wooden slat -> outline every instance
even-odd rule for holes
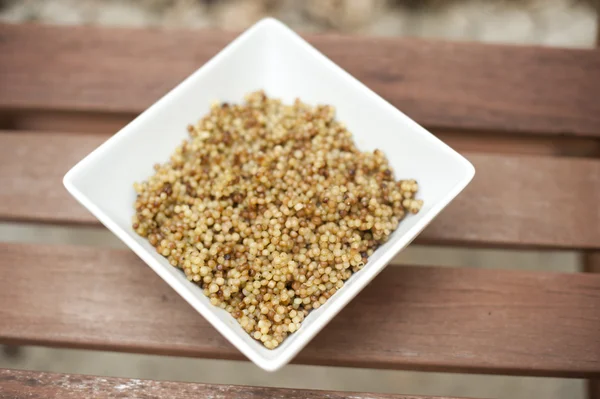
[[[395,267],[388,268],[336,317],[298,356],[297,362],[315,364],[364,367],[579,377],[600,377],[600,276],[594,275],[430,267]],[[234,359],[243,358],[226,340],[132,253],[128,251],[18,244],[0,244],[0,303],[11,305],[0,307],[0,341],[11,344],[31,344],[189,356]]]
[[[17,133],[0,133],[0,188],[0,219],[55,222],[97,223],[94,217],[71,197],[63,186],[62,179],[67,171],[106,139],[108,136],[65,134],[40,134],[19,132]]]
[[[432,128],[440,128],[511,132],[541,132],[561,135],[598,136],[600,132],[600,103],[596,100],[600,89],[600,53],[594,51],[426,41],[411,39],[326,36],[308,36],[309,41],[348,71],[420,123]],[[84,27],[54,27],[23,25],[0,25],[0,108],[130,112],[139,113],[224,47],[236,35],[217,31],[174,31],[111,29]]]
[[[420,243],[485,245],[492,246],[580,248],[600,248],[600,206],[597,200],[600,196],[600,160],[466,153],[467,157],[474,163],[477,171],[474,181],[434,222],[419,238]],[[48,133],[41,134],[17,132],[13,133],[0,133],[0,188],[0,219],[11,220],[80,223],[97,223],[94,217],[74,201],[62,186],[61,180],[66,171],[101,143],[107,136]]]
[[[0,369],[0,396],[14,399],[37,398],[56,398],[60,399],[79,398],[107,399],[112,398],[145,398],[210,399],[214,398],[223,399],[249,399],[272,398],[301,399],[342,399],[346,398],[361,399],[436,399],[429,396],[422,396],[386,394],[365,394],[354,392],[327,391],[246,386],[220,385],[146,380],[89,376],[87,375],[60,374],[40,372]],[[449,397],[435,397],[439,399],[453,399]]]
[[[600,251],[596,251],[590,252],[584,254],[583,260],[584,270],[590,273],[600,273]],[[593,380],[587,380],[587,389],[588,399],[600,399],[600,378]],[[599,26],[599,38],[600,36],[600,24]]]

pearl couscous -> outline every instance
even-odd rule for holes
[[[288,335],[297,331],[309,312],[322,306],[352,275],[363,267],[372,253],[388,239],[406,213],[418,213],[423,201],[414,198],[419,185],[413,180],[397,181],[382,151],[360,152],[355,146],[351,134],[342,123],[334,119],[334,108],[326,105],[312,107],[298,100],[292,105],[285,105],[260,91],[249,94],[244,104],[214,104],[209,114],[188,128],[190,137],[176,149],[169,162],[155,166],[156,173],[146,181],[133,185],[137,193],[133,229],[148,240],[173,266],[182,269],[189,280],[197,283],[212,304],[228,311],[250,335],[270,349],[276,348]]]

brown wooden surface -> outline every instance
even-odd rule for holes
[[[0,397],[16,399],[35,398],[54,398],[58,399],[81,398],[106,399],[111,398],[125,398],[156,399],[160,398],[197,399],[249,399],[272,398],[301,399],[342,399],[346,398],[363,399],[435,399],[431,397],[393,394],[364,394],[356,392],[349,392],[291,389],[246,386],[220,385],[119,378],[101,377],[72,374],[60,374],[40,372],[0,369]],[[435,397],[439,399],[453,399],[449,397]]]
[[[308,36],[309,41],[333,60],[417,121],[431,128],[441,128],[511,132],[541,132],[561,135],[598,136],[600,132],[600,105],[596,99],[600,89],[600,53],[594,51],[427,41],[411,39],[326,36]],[[0,109],[52,110],[139,113],[224,47],[236,35],[215,31],[175,31],[108,29],[85,27],[53,27],[18,25],[2,25],[0,29]]]
[[[501,46],[397,39],[309,36],[310,42],[400,109],[467,154],[478,170],[473,184],[420,236],[420,243],[600,249],[600,160],[541,157],[526,154],[597,156],[600,133],[600,51]],[[600,371],[600,276],[422,267],[394,267],[389,268],[337,317],[296,359],[300,363],[368,367],[595,378],[589,390],[597,390]],[[149,30],[113,30],[85,27],[72,28],[0,26],[0,128],[21,130],[0,133],[0,219],[91,224],[97,222],[68,196],[60,181],[65,171],[104,140],[107,136],[81,133],[114,132],[220,50],[234,36],[220,32],[161,32]],[[0,244],[0,303],[11,305],[0,307],[0,342],[237,359],[242,356],[131,252],[88,248]],[[134,383],[137,395],[145,389],[166,397],[190,395],[322,397],[341,397],[345,394],[99,379],[89,377],[0,372],[0,397],[8,385],[9,394],[74,397],[94,386],[107,396]],[[600,257],[597,252],[586,255],[588,270],[600,270]],[[505,140],[503,133],[520,133]],[[487,142],[472,140],[477,136],[486,137]]]
[[[596,273],[600,273],[600,253],[596,252],[597,253],[589,253],[584,255],[584,267],[586,271]],[[598,380],[591,380],[587,381],[587,393],[589,399],[600,399],[600,379]],[[596,43],[599,48],[600,46],[600,0],[596,0],[594,3],[596,8],[597,18],[597,22],[596,26],[597,34]]]
[[[584,254],[583,262],[585,271],[591,273],[600,273],[600,251],[596,251],[590,252]],[[588,399],[600,399],[600,378],[596,379],[587,381]]]
[[[346,366],[578,377],[600,377],[600,275],[426,267],[388,267],[301,352],[296,361],[302,363]],[[0,307],[0,341],[9,344],[30,344],[214,358],[241,359],[242,355],[151,270],[130,251],[21,244],[0,244],[0,303],[11,305]]]
[[[600,248],[600,160],[509,155],[466,153],[467,157],[474,163],[477,171],[474,181],[433,223],[418,239],[421,243],[509,246],[581,248]],[[0,134],[0,188],[0,219],[76,223],[97,223],[95,219],[67,193],[61,182],[67,170],[105,140],[106,136],[48,133],[6,132]]]

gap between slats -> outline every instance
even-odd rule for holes
[[[579,272],[581,268],[581,256],[579,252],[562,250],[549,250],[543,251],[529,250],[468,248],[436,246],[431,245],[427,246],[412,244],[393,259],[389,265],[432,265],[451,267],[467,267],[489,269],[503,269],[553,271],[560,272]],[[125,245],[113,234],[102,226],[65,226],[23,223],[0,222],[0,242],[13,243],[87,246],[102,249],[126,249]]]
[[[168,380],[215,384],[247,385],[299,389],[334,390],[385,393],[407,392],[420,395],[455,395],[469,397],[499,398],[511,391],[510,399],[547,398],[559,392],[568,392],[571,398],[583,398],[584,381],[580,379],[548,378],[510,376],[388,370],[291,364],[273,373],[263,371],[250,362],[192,358],[73,349],[25,346],[19,347],[24,358],[0,359],[0,368],[93,375],[106,375],[112,377]]]
[[[432,133],[459,152],[481,152],[501,154],[518,154],[575,157],[593,157],[600,156],[600,140],[592,138],[568,137],[558,137],[554,135],[532,134],[506,135],[506,133],[489,131],[489,132],[432,128]],[[117,132],[135,118],[135,114],[77,112],[38,110],[32,111],[16,110],[0,110],[0,133],[20,132],[45,134],[55,132],[85,134],[97,133],[108,136]]]

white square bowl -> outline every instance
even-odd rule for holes
[[[461,192],[474,176],[474,168],[468,161],[328,59],[283,24],[273,19],[265,19],[256,24],[231,43],[217,55],[71,169],[64,177],[64,185],[73,196],[126,244],[240,351],[264,370],[273,371],[288,363],[301,349],[405,247]],[[387,242],[371,256],[366,266],[347,281],[344,287],[321,307],[311,312],[298,331],[290,335],[276,350],[268,350],[248,335],[230,314],[211,305],[199,287],[188,281],[180,270],[173,267],[144,239],[134,232],[131,225],[136,195],[132,186],[153,174],[153,164],[167,161],[177,145],[188,136],[186,126],[208,113],[211,101],[241,102],[245,94],[263,88],[269,96],[282,98],[287,103],[298,97],[310,104],[330,104],[336,107],[338,119],[346,123],[360,149],[366,151],[381,149],[387,155],[397,179],[414,178],[420,183],[418,197],[425,201],[419,214],[406,217]]]

